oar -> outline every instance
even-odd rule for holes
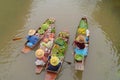
[[[18,38],[13,38],[12,40],[14,41],[23,39],[20,37],[16,37]]]
[[[67,61],[64,60],[64,62],[68,63],[66,64],[71,64],[71,62]]]

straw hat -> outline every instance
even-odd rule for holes
[[[44,55],[44,51],[42,49],[38,49],[35,53],[35,56],[38,58],[42,58]]]
[[[51,65],[55,66],[59,64],[59,58],[56,56],[51,56],[50,63]]]
[[[80,35],[75,39],[80,43],[84,43],[85,42],[84,37],[85,36]]]
[[[36,31],[34,29],[30,29],[32,30],[29,30],[28,35],[34,35]]]

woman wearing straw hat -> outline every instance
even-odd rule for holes
[[[34,29],[30,29],[32,30],[29,30],[28,34],[27,39],[29,42],[28,41],[27,46],[31,47],[36,44],[39,40],[39,37],[35,35],[34,35],[36,31]]]
[[[56,56],[51,56],[50,60],[50,64],[49,64],[47,69],[49,70],[56,71],[58,70],[61,64],[61,63],[58,57]]]
[[[44,55],[44,51],[42,49],[38,49],[37,51],[36,49],[35,55],[37,59],[36,58],[35,64],[38,65],[44,66],[47,61],[46,57]]]
[[[84,49],[85,47],[85,41],[84,36],[80,35],[78,35],[78,36],[74,42],[75,43],[72,43],[80,49]]]
[[[74,41],[74,45],[77,46],[74,50],[75,54],[75,59],[78,61],[83,60],[81,59],[86,56],[87,56],[88,52],[88,48],[86,47],[85,46],[85,40],[84,36],[80,35],[76,38],[76,41]],[[80,60],[78,60],[78,59],[79,59]]]

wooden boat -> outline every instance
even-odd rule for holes
[[[80,21],[80,22],[77,29],[75,39],[79,36],[77,35],[83,35],[85,39],[85,48],[83,49],[87,49],[87,55],[88,53],[89,40],[89,33],[87,19],[86,18],[82,18]],[[75,58],[75,53],[76,55],[75,50],[73,55],[74,57],[75,66],[75,70],[78,70],[83,71],[84,70],[85,60],[87,56],[83,56],[82,54],[83,57],[81,61],[76,61]],[[76,47],[77,46],[74,46],[74,50]],[[87,39],[88,41],[86,41],[86,37]],[[86,33],[87,31],[87,35]],[[80,31],[80,29],[81,29],[81,30]],[[83,32],[83,30],[84,30],[84,31]]]
[[[67,46],[68,46],[68,41],[69,41],[69,33],[68,32],[60,32],[58,37],[56,38],[55,43],[52,49],[52,51],[51,51],[51,56],[53,54],[55,55],[56,54],[59,57],[61,64],[57,71],[53,71],[53,70],[48,70],[48,67],[50,63],[49,63],[49,60],[46,66],[45,80],[55,80],[60,72],[62,68],[62,66],[64,61],[65,55],[67,49]],[[58,38],[62,38],[64,40],[65,44],[63,45],[61,47],[65,46],[64,50],[63,51],[62,55],[59,52],[62,52],[60,51],[60,47],[58,47],[58,43],[56,42]],[[61,33],[65,33],[65,34],[68,34],[66,36],[61,35]],[[58,51],[55,51],[55,47]],[[57,47],[57,48],[56,47]]]
[[[55,25],[54,24],[50,26],[50,30],[49,28],[48,30],[44,36],[45,37],[41,40],[40,44],[40,48],[45,52],[45,55],[46,61],[51,52],[52,47],[53,47],[55,36]],[[44,66],[42,65],[36,65],[35,72],[37,74],[41,73],[42,69],[43,70],[47,62],[47,60],[44,65]],[[48,44],[48,42],[52,41],[52,42],[48,48],[46,45],[42,45],[42,43],[46,43],[44,41],[44,39],[48,39],[49,41],[45,44]],[[49,36],[53,36],[52,39],[49,39]],[[47,52],[46,50],[47,48]],[[36,58],[36,60],[37,60],[37,59]]]
[[[42,25],[36,30],[36,31],[34,35],[40,36],[39,37],[39,38],[38,42],[31,47],[27,46],[27,43],[30,41],[27,40],[24,45],[23,49],[20,51],[23,53],[28,53],[29,52],[39,45],[40,42],[46,33],[47,29],[43,34],[39,34],[39,32],[38,32],[41,28]],[[51,18],[48,19],[42,24],[46,23],[50,24],[49,25],[49,26],[55,23],[55,19]]]

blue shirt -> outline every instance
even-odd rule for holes
[[[32,43],[35,44],[39,41],[40,38],[38,36],[32,35],[34,36],[27,36],[27,40]]]
[[[75,48],[74,50],[75,54],[79,54],[85,56],[87,56],[88,52],[88,48],[81,49]]]

